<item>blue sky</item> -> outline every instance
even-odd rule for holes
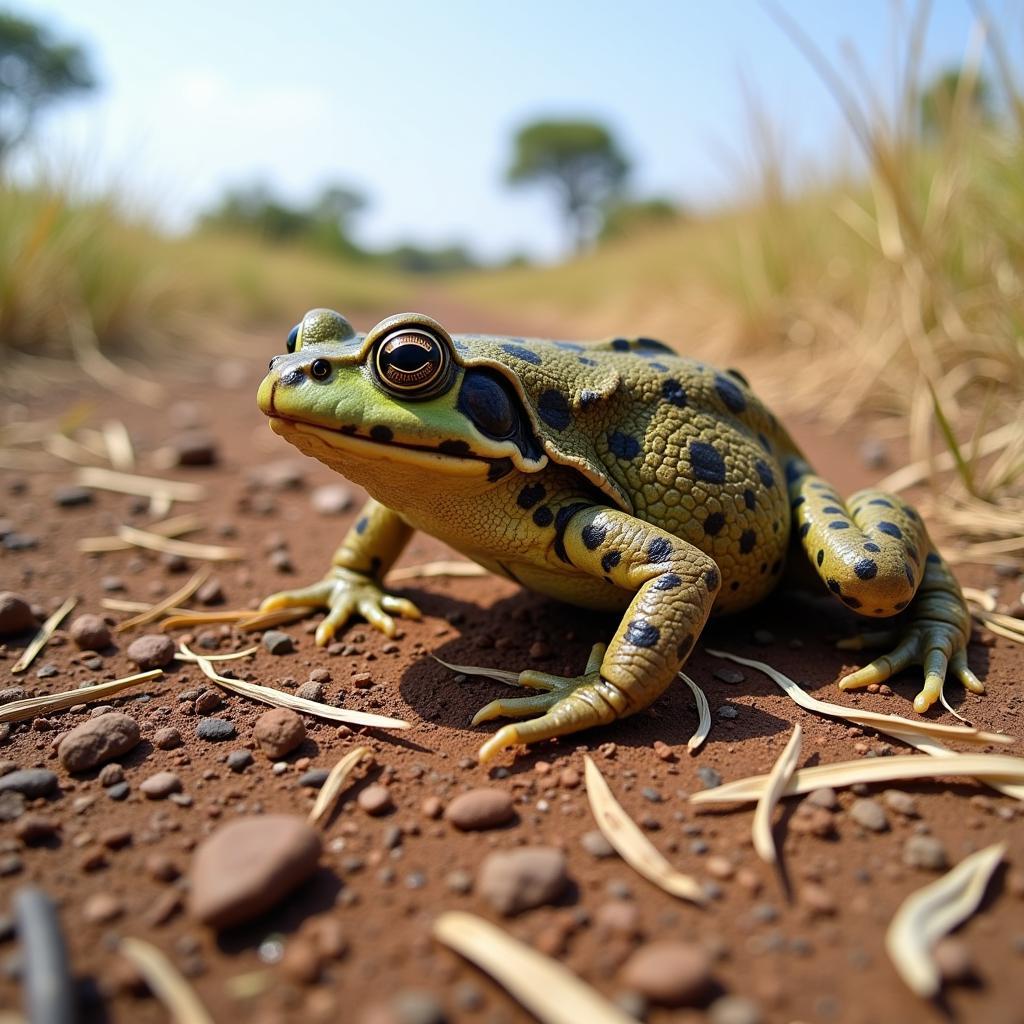
[[[75,168],[80,178],[112,185],[173,227],[184,227],[228,185],[264,179],[293,201],[307,200],[328,181],[349,182],[372,200],[358,231],[368,244],[465,242],[488,258],[518,250],[553,257],[562,245],[561,225],[546,193],[510,190],[502,183],[515,128],[538,115],[594,116],[609,124],[634,162],[637,194],[663,194],[700,208],[740,195],[752,157],[742,79],[777,125],[791,168],[824,167],[848,160],[851,149],[838,110],[824,86],[761,4],[744,0],[637,0],[630,4],[593,0],[518,0],[514,3],[394,0],[262,2],[15,0],[8,9],[42,20],[91,49],[104,88],[96,97],[57,110],[46,118],[34,158]],[[894,65],[911,7],[886,0],[791,0],[782,6],[841,69],[847,43],[856,50],[870,80],[886,99],[895,91]],[[971,34],[973,14],[966,0],[938,0],[930,17],[924,63],[927,73],[961,62]],[[1019,58],[1024,20],[1020,5],[990,0],[1006,43]]]

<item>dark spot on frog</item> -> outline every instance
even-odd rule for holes
[[[490,482],[495,482],[512,472],[514,467],[511,459],[505,458],[492,460],[487,474],[487,480]]]
[[[581,409],[587,409],[594,403],[599,400],[600,396],[598,392],[588,389],[583,389],[578,396],[578,402]]]
[[[691,441],[689,447],[690,459],[695,479],[705,482],[720,484],[725,483],[726,468],[724,458],[713,446],[707,443],[698,441]]]
[[[851,608],[856,609],[861,607],[861,602],[855,597],[847,595],[841,598],[844,604]]]
[[[735,593],[740,587],[739,581],[732,581],[730,585],[730,590]]]
[[[748,510],[754,510],[756,503],[756,498],[753,491],[749,488],[744,490],[743,495],[745,505]]]
[[[849,528],[851,524],[846,521],[837,520],[829,523],[828,528],[832,530],[841,530]]]
[[[704,522],[704,532],[710,536],[715,536],[721,531],[725,524],[725,518],[723,514],[719,512],[715,512],[708,515]]]
[[[916,588],[916,583],[917,583],[914,571],[910,565],[905,563],[904,569],[906,578],[911,586]]]
[[[359,535],[364,533],[368,525],[368,516],[362,516],[357,522],[355,526],[355,532]]]
[[[656,645],[660,639],[660,632],[657,627],[641,619],[636,619],[629,623],[625,633],[625,641],[634,646],[642,648],[650,648]]]
[[[901,529],[895,524],[888,521],[882,521],[877,524],[876,528],[881,532],[897,539],[902,539],[903,535]]]
[[[658,362],[653,361],[649,363],[650,368],[656,371],[661,372],[668,372],[668,368],[665,364]]]
[[[806,537],[812,525],[808,522],[804,522],[800,527],[799,532],[799,536],[801,539]]]
[[[694,640],[692,635],[687,635],[681,640],[677,646],[676,652],[679,659],[683,659],[689,653],[692,648]]]
[[[501,344],[502,350],[516,358],[533,365],[541,365],[542,361],[541,357],[536,353],[519,345],[511,344]]]
[[[529,510],[545,497],[546,490],[543,484],[537,483],[524,486],[517,496],[517,504],[525,510]]]
[[[640,443],[634,438],[617,430],[610,433],[608,437],[608,443],[610,451],[619,458],[630,460],[636,457],[640,451]]]
[[[662,353],[675,354],[673,350],[666,344],[658,340],[646,337],[638,337],[635,342],[635,347],[642,350],[646,350],[650,352],[658,352]]]
[[[682,584],[681,576],[670,572],[664,573],[652,584],[652,589],[663,591],[674,589]]]
[[[579,343],[564,341],[555,341],[554,344],[557,348],[567,351],[574,352],[580,352],[584,350],[584,346]]]
[[[649,543],[647,550],[648,561],[654,563],[658,563],[666,561],[672,553],[672,547],[669,541],[663,538],[656,538]]]
[[[844,509],[833,505],[823,507],[822,511],[827,514],[836,515],[844,515],[845,513]]]
[[[351,425],[344,425],[339,428],[339,433],[350,436],[357,434],[357,425],[353,424]]]
[[[738,414],[746,410],[747,404],[745,397],[737,385],[732,381],[721,375],[716,375],[714,386],[719,397],[729,411]]]
[[[618,566],[621,560],[621,552],[617,550],[613,550],[602,556],[601,563],[602,568],[606,573]]]
[[[873,553],[877,553],[881,551],[880,546],[874,543],[869,541],[864,543],[864,549],[869,552]]]
[[[564,537],[565,531],[571,519],[579,512],[593,506],[588,502],[575,502],[559,509],[555,517],[556,536],[554,543],[554,551],[562,561],[568,564],[572,564],[564,546]]]
[[[554,516],[549,507],[545,506],[540,506],[533,514],[532,518],[535,525],[542,528],[549,526],[553,522]]]
[[[865,558],[856,562],[854,566],[854,571],[858,578],[862,580],[869,580],[874,578],[877,574],[877,564],[873,560]]]
[[[593,359],[586,357],[578,357],[578,361],[581,365],[588,366],[596,366],[597,362]]]
[[[469,444],[461,440],[445,440],[439,444],[438,450],[443,454],[459,457],[464,457],[469,455],[471,451]]]
[[[607,534],[607,527],[595,523],[590,523],[585,526],[581,532],[581,536],[585,547],[589,550],[593,551],[604,541]]]
[[[616,338],[611,343],[611,348],[616,351],[623,352],[630,350],[630,345],[628,340],[623,338]]]
[[[392,429],[384,425],[376,425],[370,429],[370,437],[375,441],[381,443],[388,443],[392,441],[394,435]]]
[[[805,503],[806,497],[802,495],[795,498],[791,504],[791,508],[795,510]]]
[[[741,534],[739,541],[739,549],[742,554],[747,554],[751,552],[756,544],[756,535],[755,531],[748,529]]]
[[[841,585],[838,580],[829,577],[826,582],[828,588],[833,594],[841,594]]]
[[[816,560],[818,566],[820,567],[823,563],[825,553],[823,549],[819,549],[817,553]]]
[[[889,500],[881,498],[870,499],[868,504],[888,508],[894,508],[894,505]]]
[[[280,378],[280,383],[285,386],[297,385],[302,381],[304,374],[301,368],[296,367],[283,374]]]
[[[769,489],[774,486],[774,476],[769,466],[763,460],[757,460],[755,464],[755,469],[761,482],[764,487]]]
[[[564,430],[571,421],[571,415],[568,403],[565,397],[561,392],[552,389],[544,392],[538,398],[538,414],[542,421],[556,430]]]
[[[675,380],[669,380],[663,381],[662,388],[662,396],[666,402],[677,407],[685,407],[687,403],[687,394],[682,384]]]
[[[710,569],[705,574],[705,582],[709,591],[714,591],[719,586],[720,578],[716,569]]]

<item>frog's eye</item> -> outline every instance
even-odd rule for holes
[[[289,353],[293,353],[300,347],[299,338],[301,324],[296,324],[291,330],[287,338],[286,348]]]
[[[310,366],[310,374],[316,381],[321,382],[325,381],[331,375],[332,369],[331,364],[327,359],[319,358],[314,360]]]
[[[376,348],[373,361],[375,375],[384,389],[400,397],[411,399],[433,397],[450,386],[451,359],[448,347],[432,334],[424,330],[412,328],[402,328],[386,336]]]

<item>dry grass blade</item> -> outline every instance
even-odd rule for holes
[[[11,670],[12,675],[24,672],[31,664],[40,651],[45,647],[53,633],[64,619],[77,604],[77,598],[69,597],[62,604],[44,623]]]
[[[699,718],[698,727],[687,743],[687,748],[691,753],[696,751],[703,744],[710,732],[712,723],[710,709],[706,696],[701,688],[688,676],[680,671],[679,675],[692,691],[696,702]]]
[[[778,855],[772,832],[772,815],[781,795],[796,769],[800,754],[802,741],[802,731],[799,724],[795,724],[793,731],[784,749],[773,766],[767,777],[767,782],[759,799],[753,816],[752,829],[752,838],[755,851],[762,860],[769,864],[777,863]]]
[[[135,966],[142,975],[149,987],[165,1006],[176,1024],[215,1024],[213,1017],[209,1014],[194,990],[159,949],[149,943],[133,938],[124,938],[119,944],[118,951]]]
[[[245,556],[241,549],[215,545],[199,544],[166,538],[156,534],[122,524],[118,529],[118,537],[136,546],[162,553],[175,554],[187,558],[214,561],[239,561]]]
[[[461,674],[488,678],[512,686],[521,687],[522,685],[519,681],[519,673],[511,672],[494,668],[462,665],[446,662],[434,655],[430,655],[436,661],[448,669]]]
[[[1007,845],[1000,843],[988,847],[969,856],[939,879],[915,891],[899,907],[886,932],[885,945],[890,958],[906,984],[920,997],[929,998],[937,994],[941,986],[941,973],[930,952],[937,941],[972,914],[979,905],[993,873],[1003,859]]]
[[[132,472],[135,467],[135,455],[129,432],[122,421],[109,421],[104,424],[102,434],[107,454],[112,467],[119,472]]]
[[[585,756],[585,776],[588,800],[597,825],[604,836],[626,862],[640,874],[671,895],[703,905],[706,898],[700,883],[695,879],[676,870],[651,843],[616,800],[602,774],[590,757]]]
[[[219,662],[237,660],[251,656],[258,651],[258,646],[253,646],[240,651],[221,654],[209,654],[198,656],[189,651],[187,655],[177,651],[174,658],[191,663],[198,663],[200,657],[204,660],[210,662]]]
[[[87,447],[60,433],[55,433],[44,441],[43,447],[48,453],[73,464],[80,466],[89,466],[97,460],[97,455]]]
[[[399,568],[389,572],[387,577],[390,582],[433,577],[476,577],[489,575],[488,570],[475,563],[456,560],[427,562],[419,565]]]
[[[123,690],[131,688],[142,682],[162,676],[163,672],[159,668],[117,679],[55,694],[28,698],[8,703],[0,707],[0,722],[17,721],[36,717],[41,714],[62,710],[77,705],[109,697]]]
[[[349,752],[340,759],[332,769],[320,790],[308,817],[309,824],[315,826],[327,821],[335,808],[350,773],[368,752],[367,748],[360,746]]]
[[[404,720],[341,708],[313,701],[260,685],[219,675],[215,670],[209,658],[197,655],[182,643],[180,652],[175,656],[182,660],[193,660],[206,676],[226,689],[260,702],[289,709],[333,721],[362,726],[390,729],[409,729],[411,724]]]
[[[204,524],[202,519],[192,513],[153,523],[149,527],[149,532],[165,537],[177,537],[201,529]],[[117,536],[84,538],[78,542],[78,550],[87,553],[109,552],[132,549],[135,545]]]
[[[981,781],[994,780],[1019,784],[1024,783],[1024,759],[1002,755],[980,754],[955,754],[946,752],[929,757],[905,755],[835,763],[796,770],[782,792],[782,796],[800,795],[821,787],[843,787],[861,783],[869,784],[902,780],[942,777],[970,777]],[[759,799],[767,783],[767,774],[749,777],[690,795],[690,802],[698,804],[721,802],[751,802]]]
[[[796,703],[805,709],[832,717],[842,718],[859,725],[866,725],[891,735],[899,734],[899,738],[909,742],[908,737],[918,735],[976,744],[1009,744],[1015,742],[1015,737],[979,730],[973,727],[948,726],[925,720],[915,720],[847,707],[820,700],[809,695],[793,680],[766,663],[725,652],[705,648],[708,654],[753,668],[767,675]]]
[[[83,467],[76,475],[76,483],[83,486],[152,498],[156,496],[165,494],[177,501],[188,502],[197,502],[206,498],[206,490],[202,486],[192,483],[128,474],[100,467]]]
[[[248,632],[264,630],[279,625],[298,621],[316,612],[321,609],[310,606],[303,606],[264,612],[251,612],[245,617],[238,620],[238,627],[243,631]]]
[[[448,911],[440,915],[433,924],[433,936],[491,975],[543,1024],[635,1024],[634,1020],[559,963],[513,938],[497,926],[466,912]]]
[[[115,633],[123,632],[129,629],[155,621],[171,608],[186,601],[199,589],[209,576],[209,570],[204,567],[195,573],[187,583],[170,595],[141,613],[115,626]]]
[[[104,610],[123,612],[143,612],[148,610],[153,606],[149,603],[125,599],[105,598],[99,603]],[[166,610],[170,613],[186,615],[190,613],[190,609],[180,608],[171,608]]]

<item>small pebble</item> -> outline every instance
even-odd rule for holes
[[[148,634],[134,640],[127,649],[126,656],[142,671],[164,668],[173,660],[175,652],[175,644],[171,638],[162,634]]]
[[[219,694],[212,690],[206,690],[198,696],[194,704],[197,714],[202,715],[208,715],[222,706],[223,702]]]
[[[196,726],[195,735],[200,739],[212,742],[219,742],[231,739],[237,734],[234,724],[227,720],[215,717],[207,717],[199,720]]]
[[[124,912],[124,906],[122,902],[110,893],[98,892],[88,897],[83,907],[83,916],[89,922],[95,924],[107,924],[119,918]]]
[[[929,835],[913,835],[906,840],[903,846],[902,859],[904,864],[910,867],[934,871],[945,871],[949,865],[949,858],[945,845],[936,837]]]
[[[55,505],[66,508],[87,505],[93,503],[94,497],[93,491],[83,486],[62,486],[54,490],[53,499]]]
[[[720,786],[722,782],[722,777],[719,772],[709,766],[703,765],[697,768],[697,773],[700,780],[705,789],[711,789]]]
[[[74,643],[82,650],[95,651],[103,650],[110,645],[112,637],[109,626],[100,616],[92,614],[84,614],[77,617],[72,623],[69,629],[69,634]]]
[[[154,746],[162,750],[169,750],[174,749],[182,745],[182,739],[178,729],[171,727],[165,727],[160,729],[154,734],[153,739]]]
[[[581,845],[586,852],[597,859],[609,858],[615,856],[616,852],[605,836],[599,830],[591,830],[583,834],[580,841]]]
[[[644,945],[628,959],[620,971],[619,980],[630,989],[638,992],[657,1004],[668,1006],[696,1005],[707,994],[712,984],[711,962],[706,950],[694,943],[664,940]]]
[[[252,764],[254,759],[252,753],[246,749],[239,749],[230,752],[225,761],[232,772],[240,773]]]
[[[224,602],[225,596],[221,580],[214,578],[206,581],[196,592],[195,598],[200,605],[207,606],[217,605]]]
[[[478,788],[460,794],[451,800],[444,812],[444,818],[461,831],[479,831],[498,827],[512,820],[515,816],[513,796],[505,789],[489,788]]]
[[[315,488],[311,495],[311,502],[315,511],[324,516],[342,515],[352,504],[351,492],[344,486],[340,484],[329,484]]]
[[[476,889],[496,912],[509,916],[555,901],[568,885],[566,858],[563,852],[553,847],[534,846],[490,853],[483,861],[476,882]]]
[[[318,768],[314,768],[306,771],[298,778],[298,783],[301,787],[315,789],[320,789],[326,781],[329,774],[328,769]]]
[[[38,814],[25,814],[18,821],[14,829],[15,836],[26,845],[38,845],[46,842],[56,835],[60,828],[60,823],[54,819]]]
[[[357,798],[357,804],[364,812],[372,816],[381,816],[390,812],[395,808],[390,791],[387,786],[380,784],[372,784],[361,790]]]
[[[296,691],[296,695],[300,698],[318,703],[323,703],[325,698],[325,692],[322,684],[313,681],[309,681],[300,685]]]
[[[959,938],[952,936],[945,936],[936,943],[930,952],[943,980],[948,983],[961,984],[974,980],[976,975],[969,947]]]
[[[301,745],[306,738],[306,730],[303,718],[291,709],[276,707],[262,713],[255,723],[254,736],[262,751],[273,760],[281,759]]]
[[[119,712],[108,712],[88,720],[77,726],[64,736],[58,748],[58,755],[61,763],[67,771],[74,773],[87,771],[132,749],[140,742],[141,736],[138,724],[131,717]]]
[[[9,791],[18,793],[29,799],[34,799],[49,796],[57,791],[59,780],[55,773],[47,769],[36,768],[11,771],[0,777],[0,793]]]
[[[271,655],[286,655],[294,652],[295,646],[293,638],[288,634],[281,631],[273,630],[269,630],[263,634],[262,642],[264,647]]]
[[[917,803],[913,796],[901,790],[887,789],[880,795],[887,808],[907,818],[918,818],[919,814]]]
[[[218,460],[218,450],[216,441],[212,435],[200,430],[190,430],[173,439],[170,443],[170,448],[173,454],[175,466],[208,466],[215,465]]]
[[[154,774],[145,779],[139,786],[140,791],[148,798],[154,800],[164,799],[174,793],[182,792],[182,780],[174,773],[167,771],[162,771]]]
[[[876,800],[869,798],[859,798],[852,805],[849,812],[851,819],[864,828],[874,832],[883,832],[889,828],[889,823],[883,807]]]
[[[0,593],[0,636],[11,636],[36,629],[38,624],[29,604],[22,596],[8,591]]]
[[[838,799],[835,790],[830,787],[824,787],[813,790],[809,793],[804,801],[828,810],[835,810],[838,806]]]
[[[764,1019],[760,1007],[752,1001],[742,996],[730,995],[724,995],[715,1000],[709,1008],[708,1015],[709,1024],[761,1024]]]

